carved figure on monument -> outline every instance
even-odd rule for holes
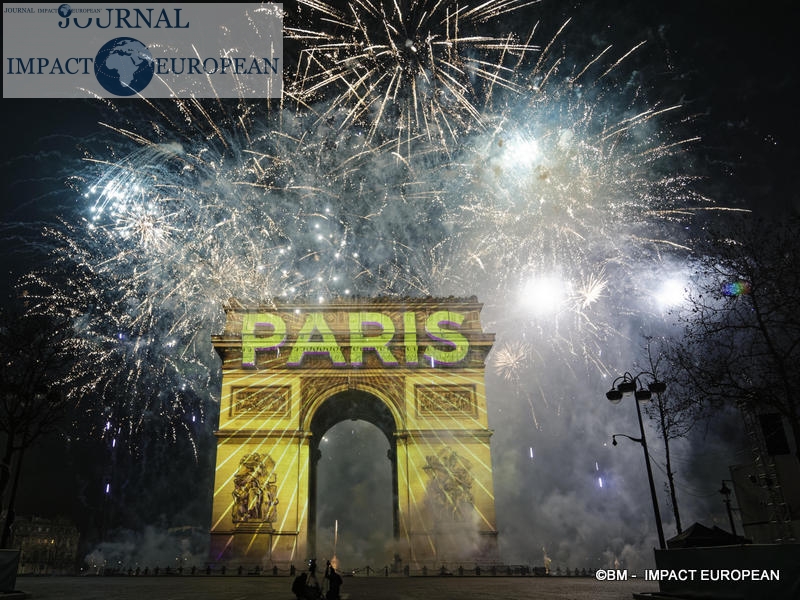
[[[268,456],[262,457],[259,453],[253,452],[242,457],[234,477],[232,519],[234,523],[259,522],[271,523],[277,520],[277,495],[276,476],[274,472],[275,462]]]
[[[424,469],[428,474],[430,479],[427,487],[427,493],[437,518],[457,522],[464,521],[473,504],[473,497],[471,489],[473,479],[470,473],[471,465],[467,460],[459,456],[455,451],[444,449],[436,456],[427,456]]]

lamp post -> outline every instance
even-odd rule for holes
[[[640,437],[636,438],[623,434],[612,434],[612,445],[617,446],[616,437],[625,437],[641,445],[643,449],[648,479],[656,524],[660,550],[666,547],[660,512],[652,472],[641,412],[639,403],[649,401],[653,393],[664,393],[667,384],[656,379],[648,385],[648,389],[644,389],[638,378],[645,373],[634,376],[627,372],[613,381],[611,391],[606,393],[607,399],[613,404],[617,404],[622,400],[623,396],[633,394],[634,396],[640,430]]]
[[[718,491],[723,497],[729,519],[732,534],[735,536],[737,535],[735,527],[734,522],[731,505],[731,501],[730,497],[732,492],[732,490],[726,486],[726,480],[722,480],[722,486]]]

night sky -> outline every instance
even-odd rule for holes
[[[530,22],[541,18],[541,40],[547,40],[567,18],[573,18],[560,43],[582,61],[610,43],[622,49],[647,41],[627,67],[650,96],[685,105],[686,120],[678,125],[701,139],[682,158],[681,170],[697,176],[696,189],[720,205],[748,208],[768,218],[800,214],[800,202],[795,177],[798,160],[797,67],[792,4],[788,0],[765,3],[713,0],[564,2],[547,0],[522,12]],[[579,448],[585,430],[614,417],[616,427],[633,427],[634,420],[608,416],[606,402],[593,418],[567,409],[570,393],[559,399],[556,391],[552,405],[540,411],[541,430],[537,432],[514,411],[504,413],[490,401],[490,424],[497,432],[494,439],[498,523],[508,561],[542,563],[542,546],[558,565],[596,567],[619,556],[626,560],[651,542],[649,498],[640,479],[642,455],[636,446],[599,451]],[[213,478],[213,419],[196,433],[200,452],[196,461],[186,441],[152,440],[133,458],[67,428],[58,436],[45,441],[27,456],[17,506],[17,513],[71,517],[82,529],[87,554],[101,538],[141,540],[144,529],[159,532],[181,525],[208,526]],[[85,214],[82,198],[65,186],[84,147],[100,150],[107,132],[96,123],[108,115],[104,106],[89,100],[3,100],[3,193],[0,224],[0,268],[5,302],[11,302],[18,277],[47,260],[39,253],[38,232],[58,217],[73,220]],[[722,440],[741,438],[734,421],[720,417],[681,448],[682,472],[686,482],[684,526],[694,521],[726,523],[721,500],[715,491],[729,464],[747,459]],[[321,487],[345,485],[360,499],[386,488],[386,475],[379,467],[385,456],[379,434],[362,425],[343,422],[330,456],[345,449],[365,459],[327,476]],[[545,521],[582,530],[587,536],[610,536],[598,523],[630,513],[645,516],[618,524],[610,555],[584,555],[572,547],[568,531],[562,540]],[[606,468],[622,478],[619,496],[585,501],[586,488],[564,480],[595,477]],[[381,541],[368,538],[372,531],[351,514],[340,521],[341,534],[359,531],[363,539],[347,541],[354,562],[370,554]],[[101,493],[103,481],[113,473],[123,485],[111,504]],[[320,514],[320,525],[353,507],[361,504],[337,501]],[[566,446],[574,455],[566,464],[582,464],[586,472],[565,472],[559,460]],[[518,17],[492,25],[501,30],[519,22]],[[358,431],[366,432],[359,442],[341,442]],[[488,375],[488,386],[504,387],[497,376]],[[536,462],[522,460],[535,446]],[[605,510],[606,502],[621,503],[619,510]],[[378,507],[376,520],[386,519],[386,510]],[[125,536],[111,533],[118,528],[131,531]],[[291,14],[294,3],[285,1],[284,8]],[[624,469],[609,464],[624,459]],[[716,483],[703,489],[703,479]],[[662,501],[662,514],[670,512]]]

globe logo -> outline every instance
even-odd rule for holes
[[[148,48],[138,40],[128,37],[120,37],[111,40],[101,47],[95,58],[94,65],[96,79],[105,90],[112,94],[119,96],[130,96],[140,92],[150,83],[154,74],[154,61]]]
[[[58,13],[61,17],[65,18],[70,16],[72,11],[71,6],[68,4],[61,4],[58,9]]]

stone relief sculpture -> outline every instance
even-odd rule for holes
[[[275,462],[268,456],[262,457],[259,453],[253,452],[241,458],[238,469],[234,475],[234,481],[232,517],[234,523],[271,523],[277,520],[277,506],[278,502],[275,470]]]
[[[436,456],[426,456],[426,464],[423,468],[429,475],[427,494],[437,518],[457,522],[464,521],[473,505],[471,465],[467,460],[459,456],[455,451],[445,449]]]

